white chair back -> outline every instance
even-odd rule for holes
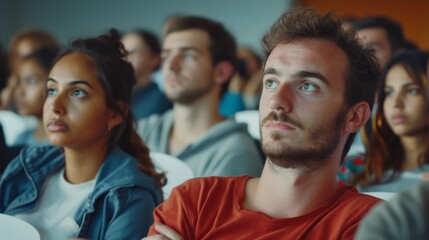
[[[257,110],[248,110],[244,111],[236,112],[234,117],[237,122],[247,123],[248,129],[249,134],[255,139],[260,140],[260,136],[259,117],[259,111]]]
[[[387,201],[389,201],[397,195],[397,193],[393,192],[364,192],[364,194],[370,195],[377,198]]]
[[[154,164],[156,169],[160,172],[166,173],[167,180],[167,184],[163,187],[164,201],[168,198],[173,188],[179,185],[187,180],[195,177],[194,173],[190,167],[185,163],[181,160],[173,156],[164,153],[154,152],[150,152],[150,156]]]
[[[40,240],[40,236],[38,232],[33,226],[22,220],[18,218],[11,216],[3,214],[0,214],[0,239],[17,239]]]
[[[17,137],[22,133],[29,129],[34,129],[37,125],[37,121],[35,117],[24,117],[17,114],[13,112],[4,110],[0,110],[0,122],[3,128],[5,140],[7,145],[10,146],[14,143]]]

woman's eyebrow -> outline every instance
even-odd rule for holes
[[[74,80],[76,81],[72,81],[66,84],[69,85],[74,85],[83,84],[87,86],[92,89],[94,89],[94,88],[91,84],[86,81],[82,80]],[[48,78],[47,80],[48,82],[51,81],[55,83],[59,83],[56,80],[52,78]]]

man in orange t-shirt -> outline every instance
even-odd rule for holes
[[[365,214],[379,199],[358,193],[354,187],[337,187],[336,174],[341,161],[349,149],[357,130],[364,125],[369,117],[373,104],[379,69],[373,53],[359,44],[352,33],[346,33],[341,30],[341,23],[331,12],[323,16],[310,9],[298,8],[282,15],[264,38],[263,43],[267,56],[262,77],[264,87],[260,102],[260,123],[262,148],[267,157],[261,178],[239,177],[214,177],[193,179],[176,188],[167,200],[154,211],[155,223],[150,230],[148,239],[352,239],[360,221]]]

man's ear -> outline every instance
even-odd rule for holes
[[[350,108],[347,113],[345,120],[344,129],[345,131],[350,133],[353,132],[357,132],[368,120],[370,116],[371,112],[370,108],[367,102],[359,102]]]
[[[120,110],[122,113],[122,114],[113,110],[109,110],[108,117],[109,118],[107,124],[107,126],[109,130],[112,129],[120,124],[124,121],[125,116],[127,116],[129,109],[128,110],[128,105],[123,101],[119,101],[116,103],[118,107],[119,105]]]
[[[231,78],[235,71],[235,69],[232,63],[228,61],[224,60],[216,64],[214,71],[214,78],[216,83],[221,84],[225,83],[227,81]]]

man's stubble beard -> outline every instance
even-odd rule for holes
[[[179,103],[184,105],[191,104],[211,91],[214,86],[214,82],[210,82],[212,83],[207,83],[206,85],[202,86],[198,89],[181,89],[178,93],[176,89],[171,92],[168,91],[167,86],[165,92],[167,98],[172,102]]]
[[[266,121],[273,120],[287,123],[292,125],[297,131],[301,130],[305,134],[303,138],[299,139],[294,146],[285,146],[279,142],[288,136],[280,132],[272,132],[270,136],[273,140],[265,144],[261,132],[261,138],[262,150],[268,158],[274,165],[284,168],[300,168],[309,171],[317,169],[325,163],[325,162],[338,146],[343,123],[344,123],[345,112],[343,109],[334,120],[326,124],[321,124],[308,128],[305,132],[301,123],[291,118],[284,114],[272,112],[261,122],[261,128],[264,126]]]

